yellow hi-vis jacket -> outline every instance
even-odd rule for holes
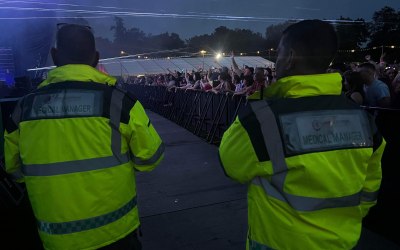
[[[266,100],[251,101],[243,108],[234,122],[224,134],[219,149],[220,161],[227,175],[240,183],[248,183],[248,232],[247,249],[293,249],[297,250],[350,249],[356,245],[360,235],[362,219],[367,213],[369,208],[375,204],[381,180],[380,162],[385,143],[382,139],[373,138],[374,123],[367,114],[341,94],[341,76],[337,74],[320,74],[322,75],[294,76],[284,78],[265,89]]]
[[[22,98],[15,109],[10,122],[6,127],[5,144],[6,171],[16,176],[20,173],[23,181],[25,181],[30,201],[37,221],[39,233],[45,249],[96,249],[114,242],[126,236],[139,226],[136,190],[135,171],[150,171],[162,161],[164,148],[161,139],[152,125],[141,104],[132,95],[113,86],[117,80],[85,65],[66,65],[55,69],[50,72],[46,81],[42,83],[38,89]]]

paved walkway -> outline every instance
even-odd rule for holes
[[[247,224],[246,187],[236,183],[225,177],[218,160],[217,147],[206,142],[172,122],[160,116],[148,111],[151,120],[166,145],[164,161],[153,171],[149,173],[139,173],[137,177],[138,204],[141,217],[143,237],[142,239],[144,250],[179,249],[185,250],[200,249],[215,250],[232,249],[245,249]]]
[[[217,147],[206,142],[172,122],[152,112],[147,111],[153,123],[166,145],[165,159],[154,171],[147,173],[138,173],[137,178],[138,199],[143,235],[141,239],[144,250],[245,250],[245,244],[247,225],[246,186],[233,182],[225,176],[219,164]],[[391,250],[400,249],[400,247],[365,229],[357,250]]]

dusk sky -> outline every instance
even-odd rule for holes
[[[217,26],[226,26],[230,28],[246,28],[264,34],[267,26],[290,19],[307,19],[311,18],[330,19],[336,19],[341,16],[353,18],[363,18],[369,21],[372,17],[373,12],[385,6],[389,6],[400,11],[400,0],[337,0],[333,1],[317,0],[248,0],[244,1],[232,0],[123,0],[116,1],[104,0],[92,0],[70,1],[52,0],[32,1],[0,1],[0,19],[25,17],[28,23],[30,17],[54,18],[54,16],[72,17],[79,16],[85,17],[95,29],[96,35],[111,38],[110,26],[113,25],[113,16],[124,17],[126,28],[137,27],[147,33],[158,34],[164,32],[175,32],[185,39],[193,36],[212,32]]]
[[[181,0],[84,0],[0,0],[0,47],[11,47],[14,51],[14,58],[18,63],[16,67],[16,74],[25,74],[25,70],[36,66],[50,63],[48,52],[53,44],[57,21],[75,23],[74,18],[82,17],[88,20],[94,31],[96,36],[104,37],[113,40],[113,33],[109,28],[114,25],[114,16],[124,18],[126,28],[139,28],[147,34],[155,35],[166,32],[175,32],[184,40],[196,35],[211,34],[218,26],[225,26],[232,29],[236,28],[247,29],[261,33],[264,37],[267,26],[295,19],[322,19],[335,20],[342,16],[354,19],[361,18],[370,21],[375,11],[388,6],[400,11],[400,0],[337,0],[331,1],[319,0]]]
[[[230,0],[162,0],[130,1],[126,0],[124,1],[98,1],[99,5],[110,6],[112,5],[131,9],[129,11],[146,12],[166,14],[177,14],[177,18],[169,17],[133,17],[125,18],[127,26],[131,25],[139,27],[146,32],[156,34],[167,31],[175,32],[186,38],[199,34],[210,33],[217,27],[222,25],[231,28],[247,28],[264,34],[267,26],[277,22],[282,22],[288,19],[303,19],[314,18],[337,19],[341,15],[345,17],[371,19],[374,11],[388,5],[400,11],[400,0],[338,0],[334,1],[318,0],[252,0],[248,1]],[[93,19],[92,22],[104,29],[109,27],[103,20]],[[195,17],[181,18],[180,15],[198,15]],[[221,16],[221,18],[214,18],[212,16]],[[214,19],[206,20],[207,16]]]

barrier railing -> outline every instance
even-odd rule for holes
[[[206,92],[198,90],[170,89],[163,86],[128,85],[127,90],[133,93],[145,107],[163,116],[190,131],[211,144],[219,144],[223,134],[228,127],[233,122],[241,107],[246,104],[247,100],[245,96],[234,96],[230,93],[221,93],[217,94],[212,92]]]
[[[224,132],[234,120],[241,107],[247,103],[246,96],[234,96],[230,93],[226,94],[218,94],[196,90],[170,89],[164,86],[132,85],[128,85],[127,90],[133,92],[145,107],[163,116],[188,130],[212,144],[219,144]],[[387,117],[391,118],[400,116],[400,110],[398,109],[362,106],[366,111],[378,113],[385,124],[389,123]],[[380,131],[385,135],[385,131]]]

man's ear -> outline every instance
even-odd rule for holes
[[[96,51],[95,57],[93,62],[91,66],[95,68],[97,67],[99,60],[99,53],[100,52]]]
[[[51,55],[54,65],[58,67],[59,65],[58,57],[57,56],[57,52],[58,52],[56,48],[52,47],[54,48],[51,48]]]

